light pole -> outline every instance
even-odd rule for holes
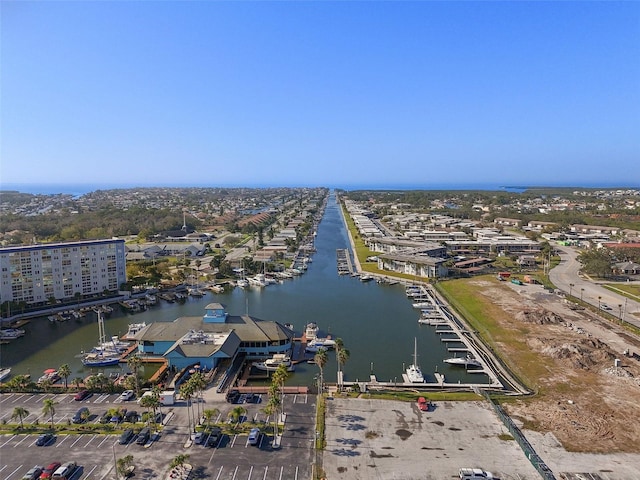
[[[581,291],[580,296],[581,303],[583,300],[583,296],[584,288],[581,288],[580,291]]]
[[[571,298],[572,294],[572,289],[574,286],[574,284],[572,283],[569,284],[570,288],[569,295]]]
[[[618,304],[619,312],[619,319],[622,324],[622,304]]]
[[[601,307],[601,296],[598,296],[598,308],[600,311]]]

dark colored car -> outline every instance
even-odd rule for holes
[[[121,409],[110,418],[110,422],[114,423],[118,423],[122,422],[127,412],[127,409]]]
[[[54,436],[52,433],[46,433],[38,436],[36,443],[37,446],[45,446],[47,445],[53,440]]]
[[[139,433],[136,442],[139,445],[145,445],[149,439],[150,437],[150,430],[148,427],[144,427]]]
[[[222,437],[222,430],[218,427],[213,427],[207,439],[207,445],[211,447],[217,446]]]
[[[236,403],[240,397],[240,395],[241,395],[239,391],[235,389],[231,389],[227,394],[226,397],[227,402],[230,403]]]
[[[124,417],[124,421],[127,422],[134,423],[138,421],[139,420],[139,416],[137,411],[128,411]]]
[[[75,394],[74,399],[76,401],[81,401],[91,396],[91,392],[88,390],[82,390]]]
[[[85,422],[89,415],[89,409],[86,407],[81,407],[76,413],[73,417],[72,419],[73,423],[81,423]]]
[[[119,443],[122,445],[126,444],[133,438],[134,434],[134,433],[133,429],[126,429],[121,435],[119,439]]]
[[[54,462],[45,467],[39,478],[42,480],[46,479],[50,479],[55,471],[61,466],[61,462]]]
[[[103,424],[109,423],[112,417],[112,415],[107,411],[101,416],[99,421],[102,425]]]

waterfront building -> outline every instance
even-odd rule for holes
[[[205,314],[200,317],[182,317],[170,322],[156,322],[149,325],[135,335],[140,355],[164,357],[170,366],[180,369],[196,364],[207,369],[214,369],[223,361],[231,362],[237,355],[244,355],[248,359],[266,358],[276,354],[291,352],[294,332],[277,322],[258,319],[249,315],[235,316],[228,315],[224,306],[219,303],[210,303],[205,308]]]
[[[120,239],[98,240],[18,246],[0,248],[0,304],[7,301],[23,302],[28,306],[50,303],[52,299],[63,301],[75,299],[79,295],[85,298],[101,294],[106,291],[116,292],[126,280],[125,241]]]

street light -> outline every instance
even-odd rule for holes
[[[583,299],[583,296],[584,288],[579,289],[581,290],[580,297],[581,303]]]
[[[572,289],[574,286],[574,284],[572,283],[569,284],[570,288],[569,295],[571,298],[572,294]]]
[[[598,308],[600,311],[601,307],[601,298],[603,297],[599,296],[598,297]]]
[[[621,322],[622,324],[622,304],[618,304],[619,312],[619,319]]]

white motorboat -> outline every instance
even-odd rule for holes
[[[143,323],[135,323],[129,324],[127,333],[123,336],[123,339],[128,340],[133,340],[136,334],[141,331],[141,330],[147,326],[146,322],[141,322]]]
[[[330,350],[335,348],[336,342],[332,339],[328,337],[324,338],[320,338],[316,337],[310,342],[309,342],[305,348],[305,351],[309,353],[316,353],[319,349],[323,348],[326,350]]]
[[[24,336],[25,332],[23,329],[7,328],[5,329],[1,329],[0,332],[0,339],[3,340],[11,340]]]
[[[455,357],[443,360],[450,365],[460,366],[464,366],[465,368],[472,367],[483,367],[480,361],[474,358],[469,354],[464,357]]]
[[[424,383],[424,377],[419,366],[417,362],[417,338],[414,338],[414,345],[413,364],[409,365],[406,369],[406,376],[410,383]]]
[[[10,376],[11,372],[11,368],[2,368],[4,369],[0,369],[0,382],[2,382]]]
[[[282,365],[286,366],[288,371],[293,371],[294,366],[289,355],[283,354],[274,354],[271,358],[267,359],[263,362],[256,362],[252,364],[256,369],[266,371],[275,371]]]
[[[312,323],[307,324],[305,331],[305,336],[307,340],[309,342],[316,338],[319,328],[316,323],[310,322]]]

